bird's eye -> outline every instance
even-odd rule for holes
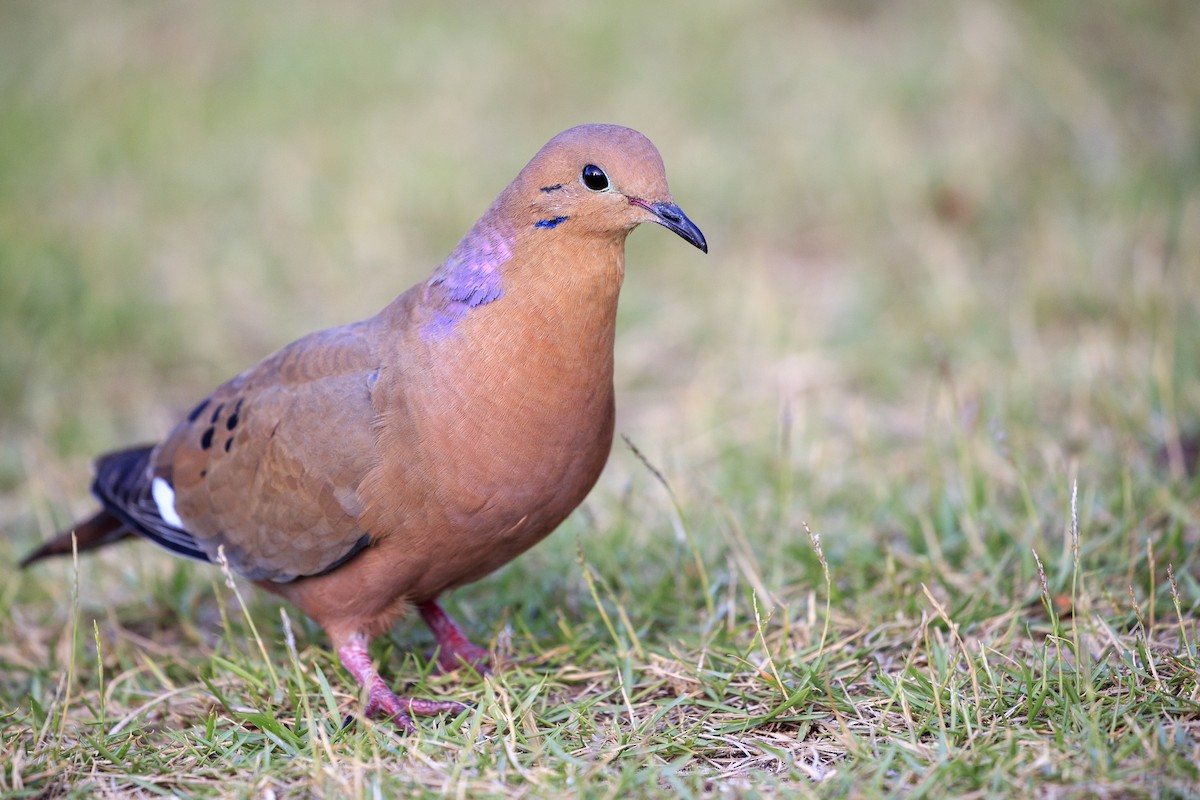
[[[603,170],[595,165],[589,164],[583,168],[581,175],[582,182],[590,190],[598,192],[603,191],[609,188],[609,181],[607,176]]]

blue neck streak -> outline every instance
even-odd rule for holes
[[[492,230],[482,230],[478,224],[460,243],[429,281],[429,286],[434,292],[431,298],[438,306],[433,317],[423,328],[423,334],[428,338],[443,338],[453,333],[459,322],[473,310],[503,297],[501,268],[512,256],[511,239]]]

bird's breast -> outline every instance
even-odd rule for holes
[[[434,467],[437,484],[451,522],[475,535],[529,535],[539,538],[563,519],[582,499],[598,477],[610,451],[613,432],[613,393],[610,373],[595,381],[579,382],[550,372],[535,376],[519,376],[503,369],[464,380],[442,408],[430,411],[426,436],[444,456]]]
[[[536,520],[546,508],[558,522],[590,488],[607,458],[613,434],[613,343],[616,303],[615,292],[592,308],[565,310],[555,303],[535,303],[515,290],[464,321],[457,347],[450,343],[444,355],[430,363],[431,383],[418,413],[431,446],[445,455],[443,487],[454,497],[472,497],[461,509],[470,514],[485,508],[515,520],[531,514]],[[564,512],[559,506],[574,503]]]
[[[377,470],[363,485],[366,528],[414,575],[411,597],[432,597],[442,590],[483,577],[544,538],[583,500],[602,470],[611,448],[614,420],[612,330],[561,340],[543,326],[465,336],[463,348],[434,352],[406,370],[385,375],[375,386],[379,408]],[[470,334],[474,316],[460,330]]]

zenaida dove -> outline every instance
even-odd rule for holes
[[[292,603],[324,627],[342,663],[367,691],[366,716],[390,717],[403,729],[412,729],[411,716],[459,710],[459,703],[400,698],[381,680],[368,655],[368,644],[414,605],[436,638],[441,669],[467,664],[486,671],[487,651],[471,643],[436,601],[443,592],[483,577],[540,541],[577,507],[596,481],[610,453],[614,424],[613,352],[615,322],[627,234],[642,222],[657,222],[707,253],[705,237],[672,200],[659,152],[640,132],[612,125],[583,125],[554,136],[529,162],[429,279],[407,290],[373,318],[303,337],[216,389],[190,412],[160,444],[113,452],[98,459],[92,490],[104,509],[47,543],[21,563],[70,552],[72,532],[79,550],[90,550],[136,533],[178,554],[215,562],[220,547],[233,570]]]

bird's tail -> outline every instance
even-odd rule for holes
[[[96,549],[133,535],[133,531],[119,519],[104,509],[91,517],[58,534],[22,559],[19,564],[22,569],[46,558],[72,554],[72,534],[76,540],[75,548],[80,552]]]

